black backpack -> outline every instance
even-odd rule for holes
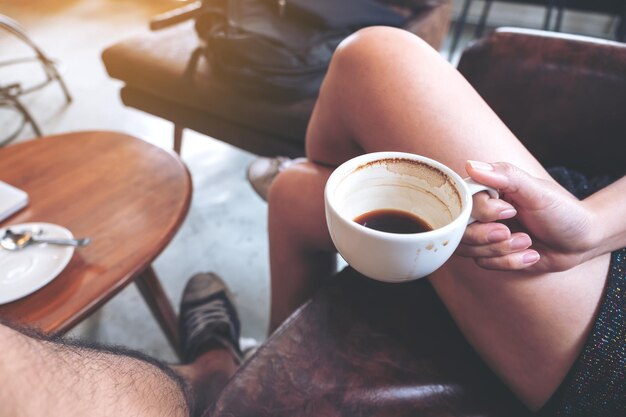
[[[335,49],[344,38],[359,28],[374,25],[401,26],[406,18],[376,0],[204,0],[202,14],[196,18],[196,30],[205,43],[204,50],[216,77],[240,92],[255,95],[262,95],[266,98],[284,98],[297,99],[316,95]]]

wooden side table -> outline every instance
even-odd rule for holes
[[[48,222],[65,226],[76,236],[91,236],[92,242],[89,246],[76,250],[68,266],[54,281],[31,295],[0,307],[0,316],[19,323],[36,327],[47,333],[62,334],[87,317],[131,282],[135,282],[172,346],[179,353],[179,345],[176,316],[151,266],[152,262],[170,242],[188,212],[192,191],[191,177],[185,166],[175,154],[128,135],[109,132],[81,132],[43,138],[0,149],[0,179],[26,191],[31,199],[28,207],[1,223],[0,227],[27,222]]]

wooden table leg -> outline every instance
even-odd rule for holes
[[[134,280],[143,297],[168,340],[179,358],[181,358],[180,344],[176,314],[164,291],[162,286],[151,265]]]
[[[181,155],[181,151],[183,138],[183,133],[184,129],[182,126],[174,124],[174,130],[173,149],[179,156]]]

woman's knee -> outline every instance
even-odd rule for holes
[[[362,117],[377,117],[381,110],[387,111],[391,108],[390,103],[396,101],[398,87],[405,90],[410,85],[412,90],[420,90],[428,86],[422,85],[434,82],[430,76],[420,76],[419,72],[425,68],[434,66],[441,57],[425,42],[413,34],[404,30],[387,27],[370,27],[356,32],[341,43],[335,53],[320,92],[307,134],[306,147],[307,156],[311,159],[326,164],[337,164],[363,152],[364,145],[358,141],[362,139],[358,126]]]
[[[332,170],[306,162],[297,164],[280,173],[273,182],[268,193],[270,233],[279,229],[286,233],[293,233],[299,235],[304,239],[309,239],[316,244],[320,242],[326,243],[326,235],[323,192],[326,181]]]
[[[307,185],[311,180],[310,175],[300,169],[291,167],[278,174],[272,183],[268,195],[268,201],[270,217],[270,222],[274,219],[278,219],[281,225],[293,225],[297,220],[302,210],[307,208],[302,203],[302,197],[305,193],[304,189],[308,188]]]
[[[402,61],[397,59],[408,54],[414,57],[424,54],[424,60],[433,55],[434,50],[425,42],[415,35],[405,30],[390,27],[376,26],[362,29],[347,37],[337,48],[330,65],[329,74],[346,74],[353,78],[355,74],[364,71],[375,74],[377,69],[399,65]]]
[[[288,208],[292,203],[290,202],[297,194],[297,185],[300,180],[300,176],[297,172],[287,168],[287,170],[280,172],[276,178],[273,181],[269,189],[267,198],[270,217],[283,217],[284,215],[289,213]]]
[[[312,210],[317,208],[311,203],[311,198],[315,198],[319,197],[323,199],[323,190],[326,180],[330,174],[331,170],[327,168],[319,166],[307,161],[295,164],[286,169],[279,174],[272,183],[268,195],[268,201],[270,210],[284,210],[293,211],[294,209],[307,210]]]

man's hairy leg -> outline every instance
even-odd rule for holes
[[[17,330],[0,323],[0,405],[0,417],[59,416],[67,417],[78,416],[188,416],[190,412],[184,383],[168,368],[151,359],[142,357],[139,353],[120,350],[108,352],[44,337],[28,330]]]

